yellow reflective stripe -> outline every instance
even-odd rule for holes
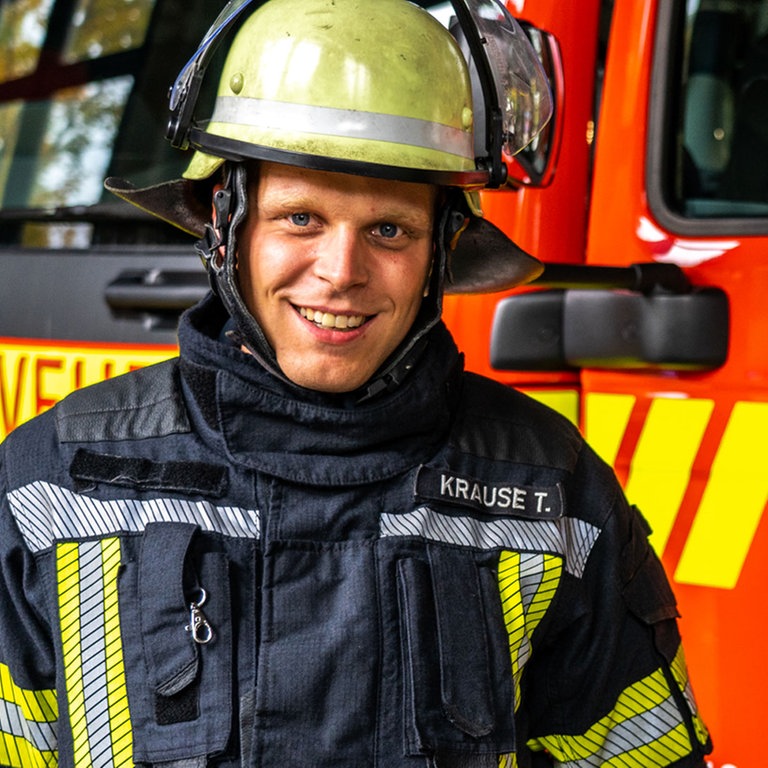
[[[16,685],[7,666],[0,663],[0,727],[9,729],[0,733],[0,765],[16,768],[27,768],[41,766],[55,766],[58,762],[56,748],[56,727],[58,715],[56,692],[50,689],[36,691],[22,688]]]
[[[113,755],[115,768],[128,767],[133,766],[132,755],[133,746],[131,724],[129,711],[120,625],[117,585],[117,577],[120,564],[120,543],[117,538],[101,541],[104,578],[104,608],[107,694]]]
[[[561,557],[549,554],[527,553],[504,551],[499,557],[498,578],[504,618],[509,640],[515,698],[515,711],[520,705],[520,678],[531,652],[531,637],[545,614],[554,596],[562,574],[563,562]]]
[[[512,552],[501,552],[498,574],[503,613],[509,640],[515,698],[514,707],[516,711],[520,703],[519,681],[522,671],[522,666],[519,659],[519,649],[527,640],[525,632],[525,621],[518,573],[520,553]]]
[[[80,768],[88,768],[92,765],[85,716],[85,701],[82,670],[80,615],[79,548],[77,543],[62,543],[57,546],[57,572],[60,624],[66,687],[70,721],[72,728],[74,755],[74,763]]]
[[[58,756],[56,751],[40,751],[34,748],[25,738],[6,733],[0,733],[0,764],[5,768],[55,768],[58,764]]]
[[[768,402],[737,402],[734,407],[713,463],[709,480],[675,574],[675,581],[728,589],[735,587],[768,499],[768,472],[765,465],[765,437],[768,432]]]
[[[547,749],[564,768],[593,768],[597,765],[618,768],[646,768],[650,765],[657,766],[670,765],[691,752],[690,738],[669,690],[663,670],[659,669],[647,677],[624,690],[621,694],[614,709],[582,735],[559,734],[531,740],[529,747],[535,750]]]
[[[117,576],[120,563],[120,544],[117,538],[77,543],[60,543],[57,547],[57,571],[61,635],[69,720],[73,740],[74,762],[79,768],[91,768],[96,760],[100,768],[129,768],[132,764],[132,743],[119,618]],[[104,701],[109,717],[104,717]]]
[[[631,465],[626,487],[627,497],[640,508],[653,530],[650,540],[657,552],[663,552],[690,480],[692,466],[714,407],[713,400],[656,398],[651,404]]]
[[[588,393],[585,399],[585,413],[584,432],[586,440],[602,459],[612,466],[616,465],[616,458],[632,412],[636,399],[634,395],[616,394]]]
[[[0,700],[16,705],[27,721],[55,723],[58,716],[58,708],[55,690],[49,689],[37,691],[23,689],[17,686],[13,680],[9,668],[5,665],[0,663]]]
[[[548,406],[570,420],[573,424],[578,425],[579,419],[579,392],[573,389],[555,390],[530,389],[521,388],[521,390],[534,399]]]

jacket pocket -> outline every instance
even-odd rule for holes
[[[398,562],[398,588],[401,619],[405,698],[405,727],[406,749],[410,755],[430,755],[438,768],[452,768],[456,766],[498,766],[498,756],[515,750],[514,707],[508,642],[504,625],[495,569],[492,564],[479,562],[474,552],[429,544],[426,558],[407,558]]]
[[[197,525],[165,522],[148,524],[133,559],[126,562],[120,582],[120,606],[123,625],[134,630],[124,633],[127,683],[133,730],[134,761],[152,765],[200,759],[223,752],[229,741],[232,717],[232,638],[228,559],[224,553],[195,546],[200,540]]]

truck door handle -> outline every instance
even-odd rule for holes
[[[697,288],[689,284],[681,270],[673,265],[648,264],[625,268],[579,267],[548,268],[534,284],[541,284],[544,290],[516,294],[498,302],[491,335],[491,365],[498,370],[564,370],[583,367],[607,369],[688,371],[712,370],[725,364],[728,354],[730,318],[728,298],[721,289],[712,287]]]
[[[209,288],[208,278],[203,270],[187,270],[151,269],[149,270],[127,270],[121,273],[107,285],[104,294],[107,304],[115,312],[126,313],[178,314],[198,302],[207,292]]]

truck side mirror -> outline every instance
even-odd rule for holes
[[[585,367],[607,369],[691,371],[713,370],[724,364],[727,358],[729,338],[729,306],[726,294],[719,288],[696,288],[688,284],[682,272],[673,265],[648,264],[622,268],[550,265],[535,283],[550,286],[544,290],[516,294],[498,303],[491,333],[491,365],[498,370],[562,370]],[[558,269],[560,273],[567,273],[562,281],[557,279]]]

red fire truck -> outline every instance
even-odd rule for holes
[[[768,630],[761,597],[768,583],[768,460],[761,446],[768,430],[768,183],[768,0],[509,0],[507,6],[525,25],[554,84],[555,114],[546,132],[510,164],[506,188],[482,194],[486,216],[547,265],[535,284],[507,295],[448,298],[444,314],[472,369],[526,390],[568,415],[614,468],[633,501],[653,527],[653,541],[675,586],[694,691],[715,743],[714,768],[761,768],[760,738],[768,673],[762,639]],[[101,195],[101,178],[117,174],[139,183],[172,177],[184,165],[162,141],[167,87],[221,4],[215,0],[14,0],[0,3],[0,437],[74,388],[174,354],[174,317],[205,291],[205,279],[184,238]],[[445,17],[445,4],[423,2]]]
[[[512,188],[484,195],[486,214],[548,265],[535,290],[509,296],[450,299],[445,314],[473,369],[535,392],[578,422],[594,447],[614,466],[631,501],[640,507],[653,529],[652,539],[674,583],[695,694],[715,740],[714,767],[756,768],[763,765],[761,739],[768,671],[763,644],[768,622],[761,598],[768,583],[768,458],[764,442],[768,427],[768,266],[768,3],[749,0],[618,0],[614,3],[523,0],[509,4],[512,11],[548,34],[538,37],[556,85],[557,107],[550,133],[511,169]]]

